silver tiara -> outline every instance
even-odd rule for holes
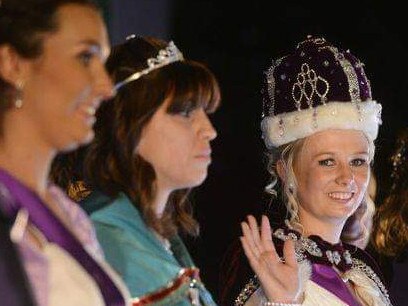
[[[151,58],[147,59],[147,63],[148,67],[140,71],[134,73],[124,80],[120,82],[115,85],[115,90],[117,90],[123,86],[129,83],[138,79],[142,76],[147,74],[154,70],[175,62],[184,60],[183,54],[180,51],[176,46],[173,41],[170,41],[166,48],[160,50],[155,58]]]

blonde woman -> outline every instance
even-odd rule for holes
[[[272,163],[278,176],[288,213],[288,218],[272,230],[268,218],[263,216],[260,226],[252,215],[242,224],[242,245],[251,267],[256,275],[242,290],[235,300],[235,305],[272,305],[276,306],[315,305],[339,306],[352,305],[390,305],[388,294],[382,282],[375,263],[365,252],[350,243],[368,234],[362,221],[364,216],[357,211],[366,201],[367,188],[370,176],[370,167],[374,154],[374,141],[377,135],[380,118],[381,105],[372,99],[370,86],[361,62],[349,52],[337,48],[322,38],[310,37],[300,43],[294,52],[273,62],[265,74],[264,103],[264,116],[262,122],[263,137],[267,147],[272,153]]]

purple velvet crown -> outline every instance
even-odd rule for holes
[[[362,63],[348,51],[340,50],[329,43],[323,38],[309,37],[300,43],[294,52],[273,62],[271,66],[265,73],[265,83],[263,112],[264,116],[273,116],[281,114],[314,107],[331,102],[359,102],[372,100],[370,84],[364,72]]]
[[[381,105],[372,99],[370,84],[364,73],[363,64],[349,52],[338,49],[321,38],[308,37],[305,41],[299,43],[294,53],[274,61],[271,66],[265,73],[265,80],[263,94],[264,110],[261,125],[262,135],[268,148],[277,147],[328,129],[349,129],[362,131],[372,141],[377,137],[379,124],[381,124]]]

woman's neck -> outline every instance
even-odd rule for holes
[[[303,236],[317,235],[326,241],[332,243],[332,244],[339,243],[341,235],[345,222],[346,221],[337,222],[337,223],[330,221],[325,220],[325,221],[321,220],[308,218],[304,218],[300,217],[300,222],[302,226],[303,230]]]
[[[45,197],[47,188],[49,171],[52,160],[56,152],[42,145],[32,137],[25,135],[15,135],[19,133],[7,133],[7,130],[0,141],[0,167],[1,167],[39,195],[40,197]]]
[[[167,189],[159,187],[158,185],[157,191],[153,199],[153,207],[155,208],[156,216],[160,219],[162,216],[167,204],[171,191]]]

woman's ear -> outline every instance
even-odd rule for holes
[[[277,162],[276,167],[277,173],[282,182],[286,182],[286,175],[285,166],[283,161],[279,159]]]
[[[14,48],[7,44],[5,44],[0,46],[0,77],[5,81],[12,85],[16,86],[17,82],[22,82],[24,77],[25,66],[27,61],[20,56],[15,50]]]

